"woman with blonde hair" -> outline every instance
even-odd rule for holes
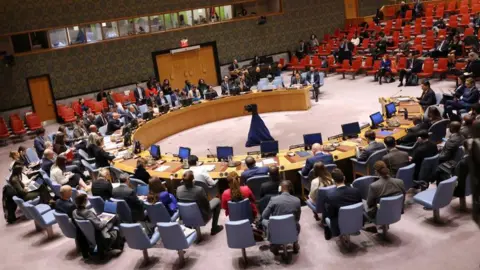
[[[136,169],[135,169],[133,178],[141,180],[147,184],[149,184],[149,181],[151,177],[147,170],[146,171],[147,160],[144,158],[142,157],[137,160],[137,164]]]
[[[228,203],[229,201],[236,202],[242,201],[243,199],[248,198],[252,209],[253,219],[257,216],[258,211],[256,205],[256,201],[253,193],[248,186],[240,186],[240,179],[239,175],[235,172],[230,172],[227,177],[227,180],[229,185],[229,189],[225,190],[222,195],[221,200],[221,205],[225,212],[227,217],[229,214]]]
[[[332,177],[330,173],[327,169],[323,162],[316,162],[314,165],[313,170],[315,178],[311,181],[311,184],[309,196],[309,200],[314,204],[316,204],[317,197],[318,191],[321,188],[329,186],[334,185],[334,182]],[[318,214],[314,212],[314,215],[315,219],[319,220]]]

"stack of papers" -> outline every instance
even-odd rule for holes
[[[103,214],[98,215],[98,218],[103,222],[107,223],[115,217],[115,214],[108,213],[106,212],[101,213]]]
[[[171,166],[165,165],[163,165],[161,166],[156,169],[154,170],[158,172],[163,172],[169,168]]]
[[[256,166],[259,167],[263,167],[264,166],[262,161],[258,162],[256,162]]]
[[[275,159],[271,158],[267,158],[269,159],[264,159],[263,162],[264,165],[267,165],[276,164],[276,163]]]

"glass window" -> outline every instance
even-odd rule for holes
[[[150,32],[149,22],[148,17],[142,17],[134,19],[135,23],[135,31],[137,34],[141,34]]]
[[[56,29],[48,31],[51,47],[54,48],[58,48],[67,46],[68,42],[67,41],[67,36],[65,27],[60,29]]]
[[[118,27],[120,36],[134,35],[135,33],[135,27],[133,18],[128,20],[120,20],[118,23]]]
[[[32,46],[32,50],[46,49],[49,48],[48,40],[46,31],[39,31],[41,32],[36,32],[30,33],[30,38]]]
[[[193,24],[192,11],[190,10],[186,11],[184,11],[177,13],[179,14],[178,21],[180,27],[185,27],[190,26]]]
[[[151,16],[150,18],[150,22],[151,32],[165,31],[165,26],[164,19],[163,15],[159,15],[157,16]]]
[[[218,7],[214,10],[216,10],[217,16],[221,21],[230,20],[233,18],[233,14],[232,7],[231,5],[226,5],[228,6],[224,6]]]
[[[119,37],[118,30],[117,22],[104,22],[103,24],[102,22],[102,27],[103,35],[105,39],[110,39]]]
[[[85,43],[86,41],[86,37],[84,29],[78,26],[74,26],[72,27],[68,27],[67,30],[68,37],[69,43],[70,45],[77,44]]]
[[[208,18],[207,14],[206,9],[196,9],[194,10],[193,11],[193,24],[195,25],[204,24],[208,23]]]
[[[92,43],[103,40],[102,39],[102,28],[100,23],[95,23],[97,24],[91,24],[80,27],[85,31],[86,39],[87,43]]]
[[[172,13],[170,14],[164,14],[165,26],[165,27],[168,31],[168,29],[178,28],[178,14],[176,13]]]

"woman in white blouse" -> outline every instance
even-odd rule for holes
[[[358,36],[357,35],[356,33],[353,38],[352,36],[351,42],[355,45],[353,46],[358,46],[360,44],[360,40]]]
[[[50,171],[50,176],[51,180],[61,185],[68,185],[74,188],[78,187],[83,190],[89,190],[90,186],[85,183],[80,174],[76,173],[68,172],[66,170],[66,162],[67,160],[65,156],[59,155],[56,160],[55,164],[52,167]]]
[[[309,200],[314,204],[316,204],[318,189],[329,186],[334,184],[334,182],[330,174],[323,163],[322,162],[318,162],[314,164],[313,171],[316,178],[313,179],[311,183],[310,193],[309,196]],[[319,219],[318,215],[315,212],[315,219]]]

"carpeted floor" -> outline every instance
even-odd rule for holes
[[[261,246],[267,243],[260,243],[246,250],[250,260],[249,269],[430,269],[459,269],[466,270],[479,268],[480,262],[477,245],[480,240],[479,229],[471,220],[470,214],[458,211],[458,200],[454,199],[450,206],[441,210],[441,216],[449,221],[444,225],[436,225],[431,222],[432,212],[423,210],[419,205],[408,206],[401,220],[390,227],[388,241],[364,231],[361,235],[352,237],[354,248],[352,253],[340,248],[336,240],[324,241],[323,231],[315,221],[311,212],[307,207],[303,207],[301,221],[302,229],[299,236],[300,252],[289,265],[285,264]],[[290,144],[301,143],[303,133],[320,132],[326,137],[340,132],[340,124],[350,121],[368,121],[368,115],[379,110],[378,97],[394,95],[398,90],[397,83],[379,86],[371,82],[371,78],[360,77],[356,80],[343,80],[338,76],[327,77],[321,100],[310,111],[304,112],[275,113],[262,115],[273,136],[279,140],[282,148],[286,148]],[[34,232],[34,225],[30,220],[10,225],[0,224],[0,245],[4,251],[0,253],[1,269],[139,269],[142,262],[142,252],[128,248],[118,257],[102,264],[84,262],[75,252],[74,241],[63,236],[58,226],[54,226],[53,230],[59,236],[52,240],[45,242],[45,234]],[[189,130],[161,142],[163,152],[176,151],[179,144],[191,147],[194,154],[206,155],[206,148],[213,148],[217,145],[234,145],[236,154],[248,151],[243,147],[249,126],[250,116],[214,123]],[[185,253],[188,259],[185,269],[241,269],[240,259],[242,251],[228,249],[225,231],[213,237],[208,235],[210,224],[203,228],[205,240],[199,244],[195,244]],[[160,244],[148,252],[158,260],[144,269],[177,269],[177,252],[163,249]],[[5,159],[0,164],[0,171],[3,176],[7,174],[9,162],[6,157],[9,151],[17,148],[20,144],[0,148],[0,155]],[[438,82],[434,79],[432,87],[437,91],[453,86],[453,82]],[[403,93],[409,95],[420,95],[420,87],[404,88]],[[222,210],[220,224],[224,224],[226,219]],[[22,145],[31,146],[33,141],[25,141]],[[47,131],[52,131],[57,126],[51,126]]]

